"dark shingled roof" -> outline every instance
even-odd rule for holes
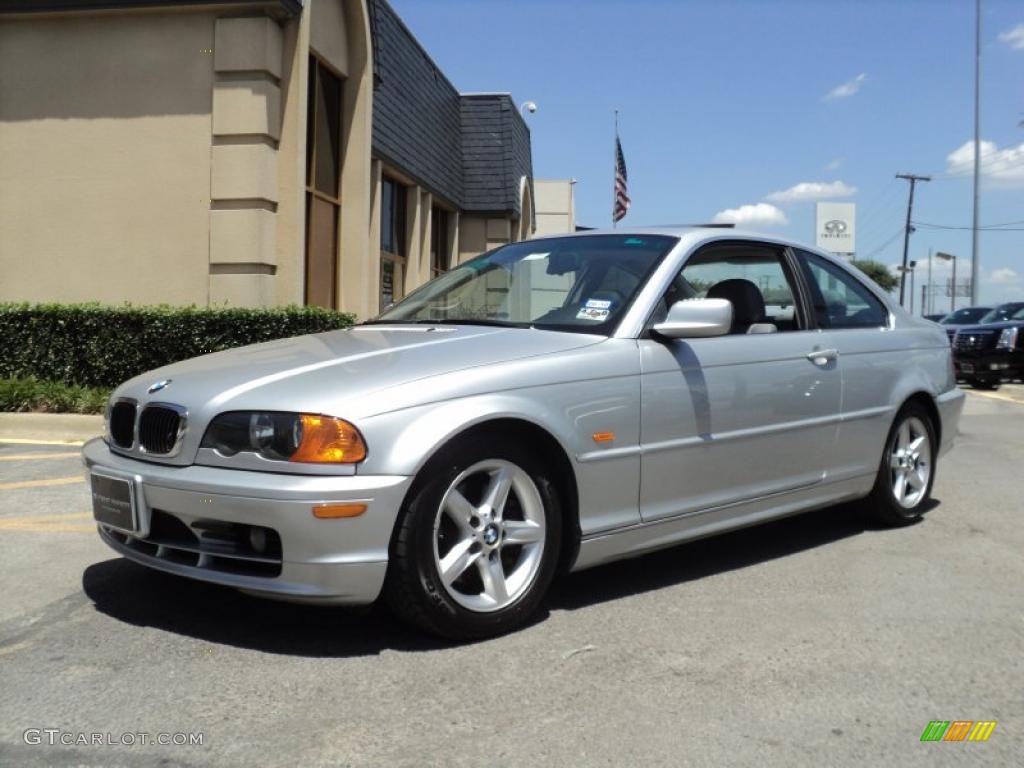
[[[0,12],[24,13],[31,12],[115,10],[127,9],[154,8],[191,5],[236,6],[247,9],[252,8],[263,8],[276,15],[294,16],[302,11],[303,0],[1,0],[0,5]]]
[[[373,148],[376,155],[464,211],[520,214],[520,181],[525,175],[532,187],[532,163],[529,131],[509,94],[482,94],[460,95],[385,0],[370,0],[371,18],[374,46],[375,88],[373,114]]]
[[[480,94],[461,96],[462,158],[464,179],[463,196],[465,210],[485,212],[520,212],[520,181],[525,176],[532,188],[532,165],[529,131],[510,96],[506,94]]]

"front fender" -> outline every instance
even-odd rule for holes
[[[578,487],[580,527],[584,534],[639,522],[638,500],[640,467],[639,444],[639,378],[634,374],[478,395],[390,412],[362,419],[358,424],[368,446],[368,459],[359,467],[359,473],[416,475],[441,446],[469,428],[497,419],[516,419],[537,426],[552,436],[568,457]],[[596,433],[605,433],[600,444],[593,438]],[[607,441],[608,432],[615,437]]]
[[[548,405],[513,394],[484,395],[405,409],[372,417],[363,421],[360,426],[370,450],[367,459],[360,467],[359,473],[379,474],[392,470],[402,475],[415,475],[438,449],[458,434],[485,422],[508,418],[528,422],[550,433],[572,460],[576,455],[573,436],[558,428],[561,415]]]

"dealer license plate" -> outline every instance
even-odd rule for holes
[[[96,473],[91,473],[91,483],[94,519],[98,522],[124,532],[133,533],[138,532],[138,518],[136,504],[134,483],[129,480]]]

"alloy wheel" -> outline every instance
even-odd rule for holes
[[[449,595],[464,608],[480,612],[498,611],[511,605],[529,590],[540,569],[546,536],[545,513],[540,494],[531,476],[515,463],[502,459],[489,459],[474,464],[458,475],[444,494],[436,514],[433,530],[434,563],[441,581]]]
[[[926,495],[932,470],[931,464],[932,454],[928,430],[922,420],[914,415],[904,420],[895,434],[890,451],[890,471],[892,492],[898,504],[905,509],[912,509],[918,505]]]

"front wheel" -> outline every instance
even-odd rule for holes
[[[527,621],[538,607],[554,575],[561,539],[561,511],[557,492],[542,467],[530,453],[514,445],[495,448],[496,442],[471,437],[465,444],[448,450],[424,470],[427,476],[417,487],[404,507],[393,542],[384,598],[395,613],[425,630],[452,639],[475,639],[504,633]]]
[[[934,424],[928,411],[919,403],[911,402],[902,408],[895,419],[887,439],[874,489],[866,500],[867,510],[876,521],[892,526],[906,525],[917,521],[922,515],[932,487],[937,449]]]

